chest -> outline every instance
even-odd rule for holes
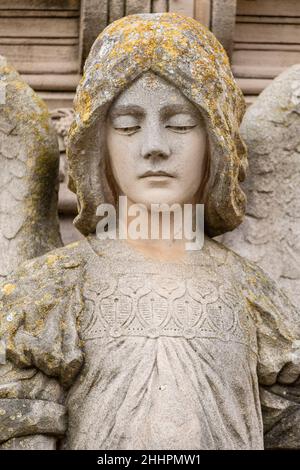
[[[85,340],[92,340],[100,337],[143,336],[153,338],[163,336],[193,338],[198,337],[217,339],[224,341],[233,341],[249,345],[256,352],[256,331],[242,291],[231,279],[221,279],[217,272],[210,270],[205,271],[192,269],[184,272],[158,272],[154,270],[143,271],[134,268],[126,270],[115,267],[114,273],[104,268],[102,272],[92,273],[88,276],[83,288],[84,308],[84,314],[81,326],[81,337]]]

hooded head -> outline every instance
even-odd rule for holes
[[[194,19],[172,13],[144,14],[127,16],[110,24],[95,41],[85,65],[83,77],[77,89],[75,100],[75,119],[70,129],[67,153],[69,165],[69,186],[77,195],[79,213],[74,222],[75,226],[84,234],[94,232],[99,218],[96,214],[97,207],[104,202],[114,203],[114,195],[109,183],[106,154],[105,123],[108,110],[115,98],[143,73],[151,71],[172,84],[180,90],[182,94],[198,108],[204,119],[209,141],[210,156],[209,169],[210,173],[206,187],[205,208],[205,232],[211,236],[219,235],[238,226],[243,219],[246,199],[239,183],[244,180],[247,164],[246,149],[240,135],[239,128],[245,109],[244,98],[233,77],[227,56],[222,46],[211,32]]]

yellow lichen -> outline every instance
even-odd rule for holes
[[[78,110],[80,114],[82,121],[84,122],[88,121],[89,118],[91,114],[91,100],[90,96],[88,92],[84,91],[81,95],[79,104],[78,106]]]
[[[52,255],[48,255],[46,259],[46,262],[48,266],[51,266],[58,261],[60,257],[59,255],[51,254]]]
[[[66,246],[66,248],[71,249],[76,247],[80,244],[79,243],[78,241],[71,243]]]
[[[5,295],[9,295],[16,289],[16,285],[15,284],[7,283],[9,284],[5,284],[2,288],[2,290]]]

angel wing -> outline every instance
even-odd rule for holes
[[[57,210],[59,155],[58,142],[56,132],[51,126],[49,113],[46,106],[33,90],[25,83],[15,69],[9,66],[5,58],[0,55],[0,211],[0,280],[5,278],[23,261],[40,255],[54,248],[62,245],[59,229]],[[36,435],[20,438],[13,438],[5,443],[5,448],[16,449],[55,448],[55,439],[50,436]],[[11,285],[4,286],[9,289]]]
[[[32,89],[25,83],[17,72],[9,65],[4,57],[0,56],[0,210],[0,279],[5,277],[12,272],[17,265],[24,260],[40,255],[62,244],[59,229],[57,211],[58,175],[59,155],[57,136],[51,125],[47,107]]]
[[[277,281],[279,285],[288,295],[298,310],[300,306],[300,65],[295,65],[280,75],[262,92],[253,105],[248,108],[241,126],[242,134],[248,148],[249,158],[249,176],[244,188],[247,194],[248,202],[245,220],[237,230],[223,236],[222,242],[242,256],[255,262]],[[300,384],[289,385],[276,384],[267,389],[261,388],[261,398],[265,436],[265,447],[270,448],[299,448],[300,398]]]
[[[248,148],[249,158],[249,174],[244,188],[248,199],[245,220],[238,229],[223,236],[222,242],[239,254],[255,262],[279,283],[280,287],[285,290],[294,304],[300,307],[300,64],[288,69],[280,75],[262,92],[253,105],[248,108],[244,117],[241,128],[243,137]]]

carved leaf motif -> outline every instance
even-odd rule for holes
[[[187,289],[191,297],[197,301],[204,305],[214,302],[218,299],[218,292],[217,288],[213,282],[208,280],[200,282],[194,280],[190,280],[187,285]]]
[[[152,291],[144,295],[139,299],[138,303],[139,317],[144,322],[144,326],[151,327],[156,327],[161,325],[167,317],[168,313],[168,301],[153,291]]]
[[[200,324],[202,318],[203,310],[203,306],[198,300],[193,298],[188,292],[184,292],[186,293],[178,299],[174,300],[174,314],[178,323],[182,327],[186,329],[195,327]]]

